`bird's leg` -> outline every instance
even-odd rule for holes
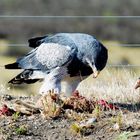
[[[66,71],[65,68],[61,67],[61,68],[59,67],[57,68],[56,68],[47,75],[46,76],[44,80],[44,82],[41,88],[40,89],[39,93],[42,94],[48,94],[49,92],[53,92],[57,94],[60,94],[61,90],[61,85],[60,83],[62,78],[66,75]]]
[[[79,76],[75,77],[67,77],[64,79],[63,80],[61,84],[62,86],[62,92],[65,93],[66,96],[71,96],[72,94],[76,89],[78,85],[81,81],[81,77]]]
[[[39,93],[44,95],[50,93],[51,92],[52,93],[59,94],[61,90],[60,82],[59,82],[55,80],[49,79],[50,80],[46,79],[45,79],[43,84],[40,89]]]

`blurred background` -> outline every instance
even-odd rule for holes
[[[36,94],[37,92],[35,88],[36,86],[31,87],[26,85],[20,86],[9,86],[7,82],[20,71],[12,71],[4,70],[3,65],[14,62],[16,58],[21,56],[28,52],[28,51],[32,49],[28,47],[28,39],[34,37],[39,36],[43,36],[47,34],[52,34],[58,32],[78,32],[87,33],[95,36],[98,40],[102,41],[109,51],[109,58],[108,65],[112,67],[107,67],[107,69],[121,68],[133,71],[135,77],[140,76],[140,39],[139,41],[140,33],[140,16],[139,18],[140,10],[140,0],[124,0],[122,1],[110,0],[61,0],[57,1],[47,0],[1,0],[0,3],[0,67],[0,92],[3,93],[8,92],[9,88],[11,92],[17,92],[23,94],[30,92],[30,94]],[[82,17],[75,17],[80,16]]]

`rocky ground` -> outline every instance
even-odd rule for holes
[[[112,109],[112,105],[105,102],[99,103],[94,105],[90,102],[93,106],[92,111],[89,105],[90,111],[87,110],[87,106],[84,105],[90,103],[86,99],[80,96],[76,97],[72,97],[72,100],[67,101],[67,107],[57,102],[53,95],[53,99],[50,104],[50,98],[45,99],[50,106],[44,106],[41,109],[38,103],[39,109],[37,106],[33,106],[32,110],[29,109],[31,104],[31,102],[29,106],[29,101],[35,103],[40,97],[12,97],[8,95],[0,96],[0,104],[1,102],[0,109],[0,140],[48,140],[56,140],[54,139],[63,140],[75,140],[79,139],[96,140],[128,140],[126,139],[139,140],[140,138],[140,118],[139,105],[115,105]],[[12,114],[3,113],[3,104],[7,105],[9,110],[8,111]],[[24,103],[13,107],[15,100],[17,104],[17,99]],[[75,98],[79,100],[81,104],[76,102],[72,102]],[[23,110],[23,105],[27,109]],[[16,108],[17,106],[19,110],[17,112]],[[54,105],[54,99],[56,104]],[[27,105],[24,104],[26,101]],[[53,104],[53,109],[51,107]]]

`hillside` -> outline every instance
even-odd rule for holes
[[[9,39],[14,43],[19,42],[21,43],[30,38],[34,36],[43,35],[50,33],[61,32],[83,32],[88,33],[93,35],[99,39],[106,40],[116,40],[122,43],[139,43],[139,34],[138,30],[140,27],[140,23],[139,25],[140,20],[137,18],[84,18],[81,19],[77,18],[69,18],[71,19],[63,18],[22,18],[4,18],[0,17],[0,38],[5,38]],[[1,0],[0,7],[0,11],[1,15],[27,15],[42,16],[46,15],[51,16],[138,16],[140,12],[139,5],[140,4],[139,0],[125,0],[121,1],[111,0],[113,1],[106,0],[102,1],[94,0],[86,0],[86,4],[84,0],[72,0],[74,1],[64,0],[55,1],[47,0],[29,0],[31,1],[26,0],[22,1],[12,0]]]

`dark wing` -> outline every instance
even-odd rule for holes
[[[29,46],[30,47],[35,48],[39,46],[42,42],[42,40],[46,38],[47,37],[49,37],[47,35],[45,36],[32,38],[28,40]]]
[[[71,36],[69,36],[64,33],[56,33],[58,34],[47,35],[42,37],[38,37],[32,38],[28,40],[29,46],[30,47],[34,48],[38,47],[43,43],[55,43],[66,46],[67,45],[71,47],[75,47],[75,42],[69,37]]]

